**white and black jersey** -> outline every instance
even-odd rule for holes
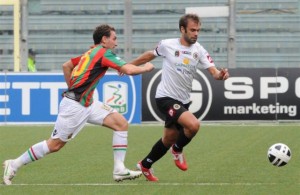
[[[156,92],[156,98],[166,97],[170,97],[183,103],[186,104],[190,102],[190,93],[192,89],[192,82],[198,68],[206,69],[210,67],[215,65],[212,59],[207,51],[197,42],[189,47],[183,46],[180,42],[179,37],[174,39],[169,39],[161,40],[155,50],[153,51],[155,56],[159,56],[163,57],[162,74],[161,80]]]

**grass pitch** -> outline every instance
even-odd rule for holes
[[[68,143],[60,152],[49,155],[40,160],[25,166],[20,169],[13,181],[13,185],[9,186],[0,185],[0,194],[44,194],[164,194],[275,194],[300,194],[300,156],[300,144],[299,140],[300,134],[300,124],[274,124],[270,123],[258,125],[214,125],[204,124],[198,134],[185,149],[185,153],[189,167],[188,171],[184,172],[178,169],[174,164],[170,154],[166,154],[161,160],[154,164],[155,175],[160,179],[157,183],[148,182],[142,177],[132,181],[114,182],[112,178],[113,159],[112,150],[112,132],[108,128],[93,126],[86,126],[76,138]],[[34,144],[49,137],[52,131],[53,126],[0,126],[0,161],[15,158],[25,151]],[[129,140],[126,161],[127,167],[134,169],[136,162],[142,159],[150,150],[152,146],[162,135],[162,125],[131,125],[129,131]],[[290,162],[285,167],[275,167],[268,162],[267,151],[271,145],[279,142],[284,143],[290,147],[292,154]]]

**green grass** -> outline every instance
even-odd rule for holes
[[[300,194],[300,159],[299,155],[300,151],[300,124],[286,124],[240,125],[226,125],[203,125],[195,138],[185,149],[185,153],[190,169],[184,173],[175,167],[170,154],[166,154],[161,160],[154,164],[155,174],[161,180],[156,183],[147,182],[143,177],[132,181],[117,183],[112,180],[113,157],[111,145],[112,141],[112,132],[107,128],[92,126],[86,126],[82,132],[59,152],[48,156],[34,163],[25,166],[20,169],[13,181],[14,185],[10,186],[0,185],[0,194],[44,194],[158,194],[162,195],[169,194],[279,194]],[[28,149],[31,145],[49,137],[53,126],[25,126],[0,126],[0,161],[11,158],[15,158]],[[142,126],[131,126],[129,132],[129,139],[126,162],[127,168],[134,168],[137,161],[143,158],[162,134],[162,126],[140,125]],[[286,143],[292,150],[292,158],[288,165],[279,168],[270,164],[267,159],[267,149],[273,144],[278,142]]]

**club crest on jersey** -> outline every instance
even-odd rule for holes
[[[191,52],[189,51],[182,51],[182,53],[187,55],[191,55]]]
[[[180,105],[178,104],[174,104],[173,107],[175,110],[179,110],[180,109]]]
[[[179,57],[180,53],[178,50],[176,51],[175,52],[175,57]]]
[[[197,53],[193,53],[193,57],[196,61],[198,58],[198,54]]]
[[[115,109],[120,113],[122,114],[126,114],[128,111],[128,96],[127,98],[128,91],[128,87],[127,83],[123,82],[118,82],[112,81],[114,82],[107,82],[103,84],[103,102],[108,105],[107,108],[108,110],[111,107]]]

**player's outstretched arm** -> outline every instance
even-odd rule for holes
[[[148,62],[143,66],[137,66],[130,63],[128,64],[123,65],[120,69],[120,72],[127,75],[135,75],[143,73],[152,71],[154,69],[154,65],[152,63]]]
[[[130,62],[130,64],[132,64],[138,66],[146,63],[149,62],[155,58],[156,56],[154,55],[152,50],[148,50],[150,51],[147,51],[142,54],[138,57]]]

